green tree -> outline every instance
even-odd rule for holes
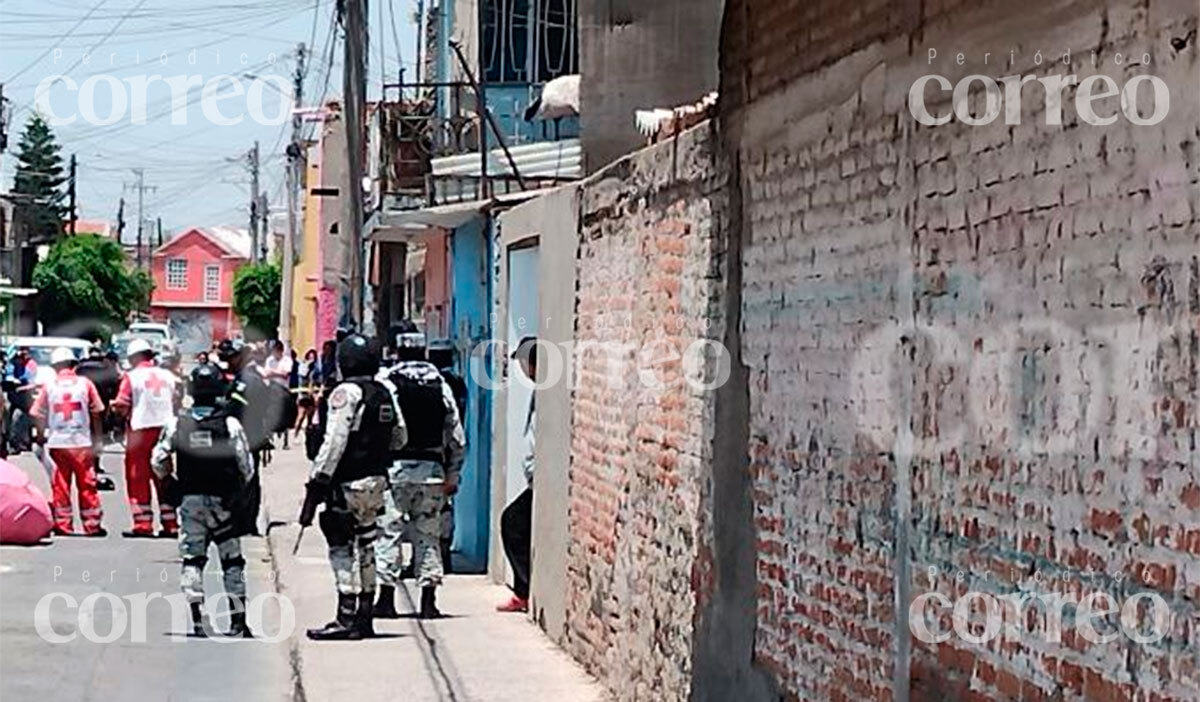
[[[282,278],[280,266],[276,263],[262,263],[242,266],[235,274],[233,286],[234,310],[241,319],[248,338],[257,339],[272,339],[277,337],[280,314],[280,299]]]
[[[35,113],[26,125],[19,142],[13,192],[20,195],[28,196],[27,201],[19,204],[14,213],[14,219],[22,224],[28,241],[43,241],[55,239],[63,230],[62,221],[67,212],[63,204],[64,194],[61,188],[66,180],[59,146],[50,128],[40,115]]]
[[[81,337],[106,336],[114,329],[121,327],[132,312],[146,310],[154,284],[146,271],[134,270],[118,242],[95,235],[86,234],[59,239],[51,248],[46,258],[37,264],[33,273],[33,284],[39,291],[39,317],[50,330]]]

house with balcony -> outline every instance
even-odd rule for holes
[[[155,288],[151,297],[150,314],[154,321],[168,323],[179,342],[179,352],[185,356],[209,349],[214,341],[241,334],[241,327],[233,308],[233,281],[236,270],[250,260],[251,237],[247,231],[229,228],[192,228],[154,250],[151,257]]]
[[[391,345],[398,321],[414,319],[432,341],[454,348],[456,372],[468,379],[507,355],[483,351],[496,334],[506,340],[518,327],[493,319],[498,295],[510,296],[527,304],[508,306],[523,315],[519,334],[536,334],[536,276],[512,280],[505,290],[497,290],[496,261],[512,256],[529,271],[537,268],[537,240],[524,241],[511,250],[496,245],[496,215],[504,210],[583,175],[578,116],[570,113],[551,120],[529,119],[547,83],[579,72],[577,0],[436,0],[425,16],[427,45],[421,64],[425,74],[410,82],[389,85],[386,99],[368,110],[367,160],[371,186],[367,196],[365,330]],[[509,471],[505,457],[493,452],[493,415],[528,409],[529,395],[508,393],[500,407],[486,384],[470,382],[465,422],[469,448],[456,505],[455,555],[458,566],[481,571],[502,563],[495,525],[508,488],[493,489],[493,469]]]

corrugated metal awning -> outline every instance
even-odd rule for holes
[[[484,200],[408,210],[379,211],[372,215],[365,228],[369,240],[379,242],[404,242],[433,233],[431,229],[455,229],[481,217],[491,204],[489,200]]]
[[[522,177],[529,179],[547,178],[564,179],[579,179],[582,175],[582,152],[580,139],[565,139],[558,141],[550,141],[512,146],[509,151]],[[480,156],[477,152],[431,159],[431,171],[434,178],[453,176],[478,177],[481,171]],[[488,152],[488,171],[490,176],[513,176],[512,168],[502,148],[496,148]]]

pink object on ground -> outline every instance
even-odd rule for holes
[[[53,523],[50,507],[46,497],[32,483],[24,471],[7,461],[0,460],[0,543],[28,545],[37,543],[51,534]]]

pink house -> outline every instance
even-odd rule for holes
[[[155,286],[151,301],[151,316],[156,321],[168,323],[179,340],[179,351],[185,355],[208,349],[213,341],[240,333],[240,325],[233,310],[232,286],[235,271],[249,260],[251,241],[246,231],[224,228],[193,228],[172,239],[152,253],[152,270]]]

